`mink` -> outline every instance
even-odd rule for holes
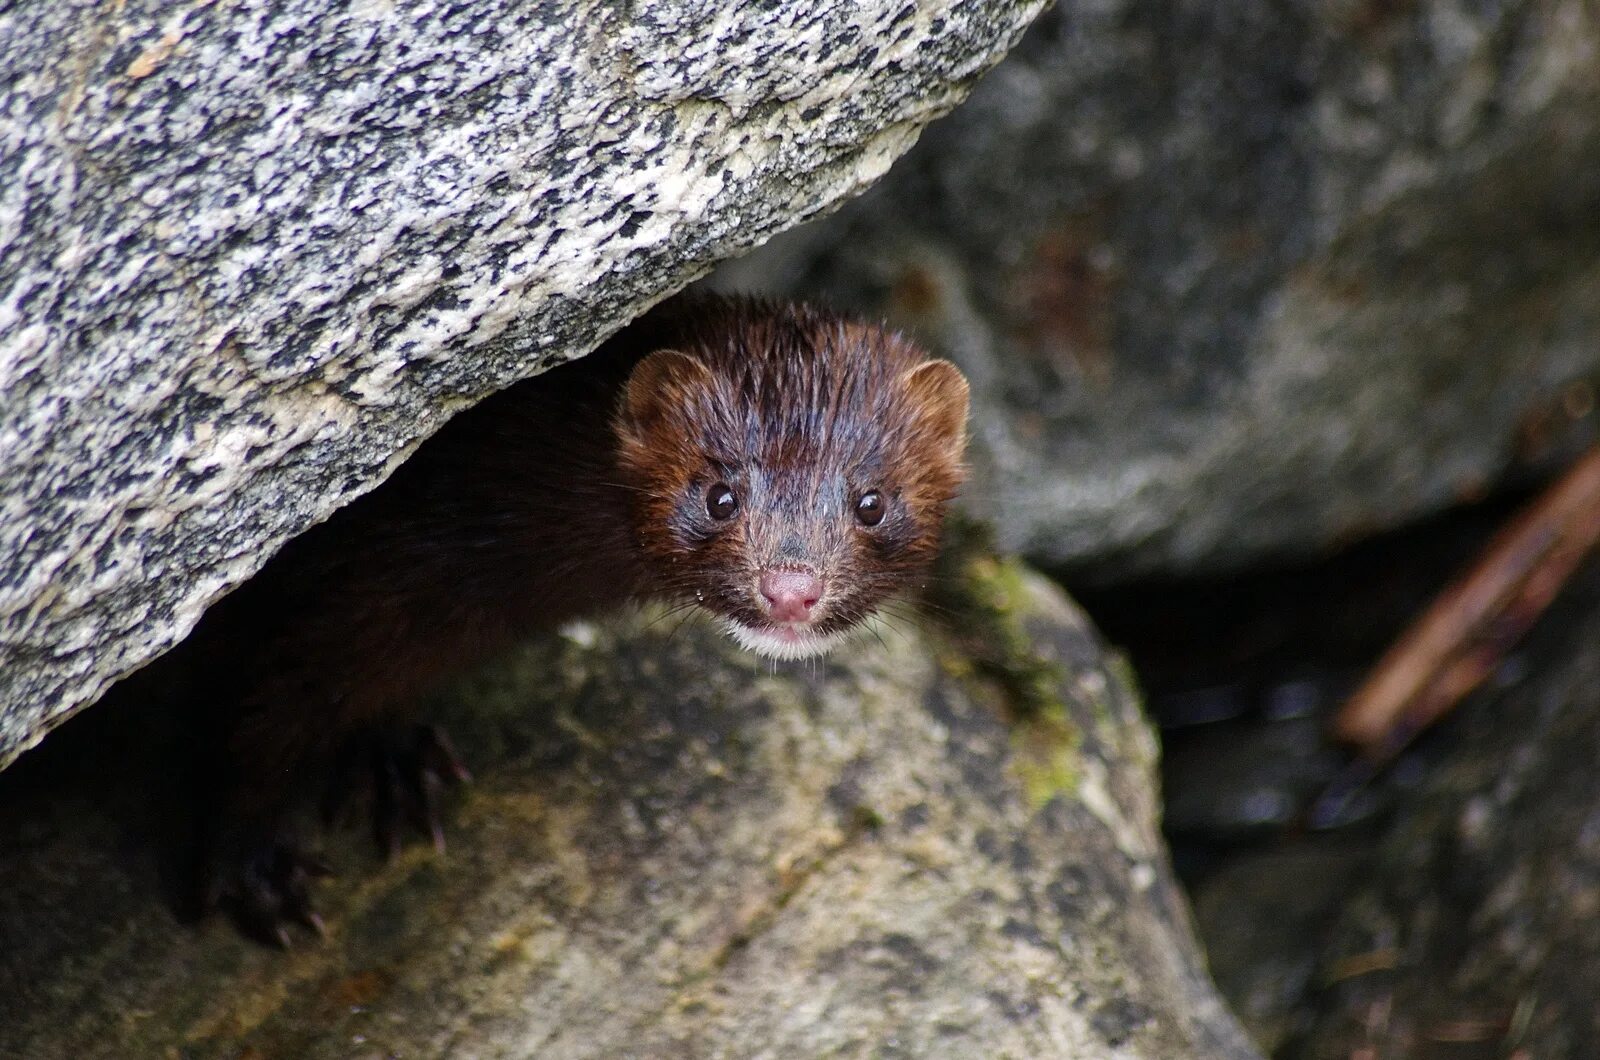
[[[205,902],[228,904],[248,933],[287,944],[286,924],[322,925],[310,903],[311,880],[326,870],[287,834],[287,807],[338,760],[366,756],[375,772],[379,841],[393,847],[407,818],[439,836],[430,796],[438,781],[467,777],[440,732],[420,727],[414,740],[398,743],[385,736],[437,682],[537,631],[642,600],[691,602],[716,618],[745,648],[782,659],[826,652],[888,599],[919,585],[937,551],[944,511],[962,480],[969,388],[959,371],[893,332],[804,305],[704,296],[677,300],[631,324],[596,352],[509,387],[450,420],[384,483],[283,547],[253,579],[210,610],[184,648],[196,672],[190,694],[207,719],[211,825],[204,858]]]

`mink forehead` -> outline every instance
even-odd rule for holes
[[[917,411],[902,382],[905,372],[925,358],[896,334],[857,325],[811,319],[796,314],[738,332],[737,341],[696,351],[713,371],[698,421],[703,430],[708,458],[726,464],[754,461],[773,471],[797,470],[881,473],[905,455],[907,437]]]

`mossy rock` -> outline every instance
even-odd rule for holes
[[[383,868],[362,835],[326,837],[339,874],[319,895],[329,934],[280,953],[244,941],[223,918],[181,924],[161,899],[162,755],[154,710],[97,710],[0,781],[0,993],[8,998],[0,1054],[32,1057],[659,1057],[1254,1057],[1205,977],[1156,829],[1155,746],[1132,689],[1073,605],[1030,571],[1005,565],[1006,600],[990,617],[1026,633],[1006,651],[1023,662],[1038,701],[1019,711],[1015,684],[932,624],[895,621],[821,662],[776,667],[739,652],[707,626],[648,615],[566,630],[461,683],[438,707],[479,778],[451,807],[447,855],[418,844]]]

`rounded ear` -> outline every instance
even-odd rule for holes
[[[704,363],[678,350],[662,349],[649,354],[634,367],[625,384],[620,410],[623,422],[637,432],[644,433],[659,423],[670,408],[674,407],[688,390],[698,385],[708,385],[711,381],[711,372]]]
[[[969,402],[969,386],[961,372],[949,361],[940,359],[926,362],[906,372],[902,377],[902,382],[917,409],[921,428],[928,432],[934,444],[945,451],[951,460],[960,462],[965,449]]]

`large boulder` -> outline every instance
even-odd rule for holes
[[[377,482],[411,446],[474,397],[590,348],[638,311],[707,268],[868,185],[1011,44],[1044,0],[906,4],[893,0],[824,0],[776,5],[538,3],[525,0],[351,4],[314,0],[178,5],[158,0],[24,0],[0,10],[0,766],[114,679],[183,635],[210,601],[254,571],[279,543]]]
[[[342,876],[323,890],[329,936],[283,954],[246,943],[222,921],[180,926],[158,900],[160,836],[184,800],[157,711],[92,711],[0,780],[0,1055],[56,1060],[132,1057],[721,1057],[1071,1057],[1077,1060],[1248,1060],[1256,1055],[1207,982],[1157,831],[1153,741],[1122,662],[1106,655],[1080,613],[1036,576],[976,554],[955,568],[941,606],[960,615],[954,635],[897,622],[823,662],[772,670],[702,624],[679,630],[659,616],[573,628],[464,683],[439,708],[479,777],[452,815],[448,856],[414,848],[379,872],[361,835],[335,854]]]
[[[727,283],[811,294],[900,323],[959,361],[974,383],[976,474],[967,503],[997,525],[1007,544],[1101,582],[1154,572],[1212,573],[1277,556],[1310,553],[1482,493],[1507,474],[1570,450],[1572,417],[1592,437],[1600,336],[1600,21],[1585,0],[1518,0],[1503,4],[1220,4],[1209,0],[1062,0],[956,114],[938,126],[868,195],[814,228],[789,234],[726,273]]]

